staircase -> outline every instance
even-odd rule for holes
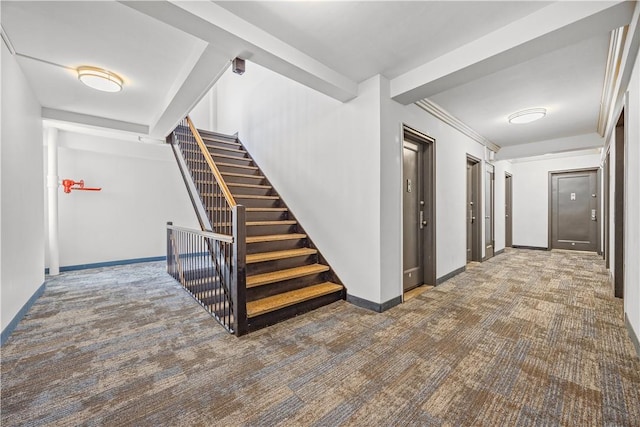
[[[231,136],[200,130],[198,136],[209,155],[236,204],[244,208],[244,229],[238,234],[242,250],[238,252],[244,255],[244,269],[240,268],[237,273],[245,276],[237,283],[244,283],[246,288],[239,291],[245,298],[247,332],[255,330],[272,324],[344,298],[346,293],[341,283],[300,224],[236,136]],[[228,234],[231,218],[214,214],[225,208],[212,201],[216,199],[208,178],[199,177],[197,171],[182,171],[186,181],[192,178],[192,184],[187,183],[187,187],[196,188],[209,218],[214,218],[211,222],[212,232]],[[196,156],[204,153],[192,153],[197,149],[174,143],[175,156]],[[217,292],[209,286],[202,295],[200,302]],[[206,160],[193,163],[190,169],[207,168]],[[241,255],[237,262],[242,265]]]

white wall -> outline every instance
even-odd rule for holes
[[[44,281],[44,226],[43,185],[42,130],[39,104],[32,90],[17,63],[4,44],[2,43],[1,80],[2,93],[1,100],[1,118],[2,116],[0,174],[1,178],[0,221],[0,260],[1,328],[4,329]]]
[[[193,109],[189,114],[190,117],[194,124],[198,129],[214,131],[217,127],[217,86],[213,86]]]
[[[381,152],[381,240],[382,296],[384,301],[401,293],[401,232],[402,176],[401,123],[405,124],[426,134],[435,139],[436,166],[436,277],[441,277],[466,265],[466,171],[467,153],[479,159],[484,159],[484,147],[465,135],[414,105],[404,106],[388,98],[387,94],[383,92],[383,118]],[[482,177],[484,181],[484,165]]]
[[[380,272],[377,268],[380,256],[380,110],[380,79],[375,77],[359,85],[359,96],[350,102],[342,103],[254,64],[250,64],[245,74],[241,76],[228,72],[218,81],[217,131],[229,134],[239,132],[239,137],[348,289],[349,294],[374,302],[385,302],[380,299]]]
[[[520,160],[512,163],[513,179],[513,245],[545,248],[549,246],[548,235],[549,172],[586,168],[600,168],[600,154],[595,153],[575,156],[552,157],[548,159],[540,156],[531,160]]]
[[[59,187],[59,219],[60,267],[160,256],[166,256],[166,221],[172,221],[177,225],[198,228],[198,224],[185,186],[170,147],[166,144],[148,144],[60,130],[58,155],[60,179],[84,180],[87,187],[103,187],[101,192],[76,191],[66,194]]]
[[[358,98],[343,104],[253,64],[250,71],[241,76],[227,73],[218,82],[217,131],[230,134],[239,131],[240,137],[348,288],[348,293],[380,304],[401,295],[401,166],[402,162],[401,127],[403,123],[436,138],[436,199],[437,278],[443,276],[466,265],[466,163],[467,153],[484,160],[484,147],[458,131],[413,105],[404,106],[389,99],[389,83],[384,77],[377,76],[361,84]]]
[[[636,337],[640,338],[640,219],[640,56],[638,56],[635,63],[633,72],[628,89],[628,109],[625,119],[626,141],[627,150],[626,159],[625,195],[626,199],[625,218],[625,249],[624,310],[635,333]]]

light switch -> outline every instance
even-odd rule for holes
[[[571,193],[570,195],[570,199],[571,201],[575,201],[576,199],[576,193]]]

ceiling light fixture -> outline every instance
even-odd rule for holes
[[[110,71],[95,67],[87,66],[82,66],[77,68],[78,78],[84,84],[94,89],[106,92],[118,92],[122,90],[123,80],[121,77]]]
[[[530,109],[524,110],[511,114],[508,118],[509,123],[516,124],[523,124],[532,122],[540,119],[546,116],[546,108],[534,108]]]

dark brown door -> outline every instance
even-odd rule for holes
[[[405,292],[423,283],[424,275],[423,253],[424,249],[424,208],[425,204],[423,180],[424,180],[422,152],[421,144],[408,141],[404,141],[403,156],[403,262],[403,288]]]
[[[505,247],[512,247],[513,242],[512,233],[512,199],[513,195],[512,190],[512,175],[507,174],[505,178]]]
[[[485,191],[485,260],[494,256],[494,169],[493,165],[486,164]]]
[[[551,247],[557,249],[567,249],[597,252],[598,209],[597,186],[597,170],[592,170],[583,171],[551,173]]]
[[[603,214],[604,227],[603,234],[603,253],[606,268],[609,269],[610,265],[610,188],[610,182],[611,184],[610,175],[610,152],[608,152],[603,165],[603,186],[604,192],[603,199],[603,207],[604,205]]]
[[[480,205],[479,201],[480,163],[476,160],[471,158],[467,158],[467,195],[466,212],[467,234],[467,262],[481,260],[480,229],[480,218],[481,212],[479,211]]]
[[[614,295],[619,298],[623,298],[624,294],[624,229],[625,185],[624,181],[625,173],[625,134],[624,109],[619,118],[615,131],[615,164],[614,211],[613,215],[614,223]]]

